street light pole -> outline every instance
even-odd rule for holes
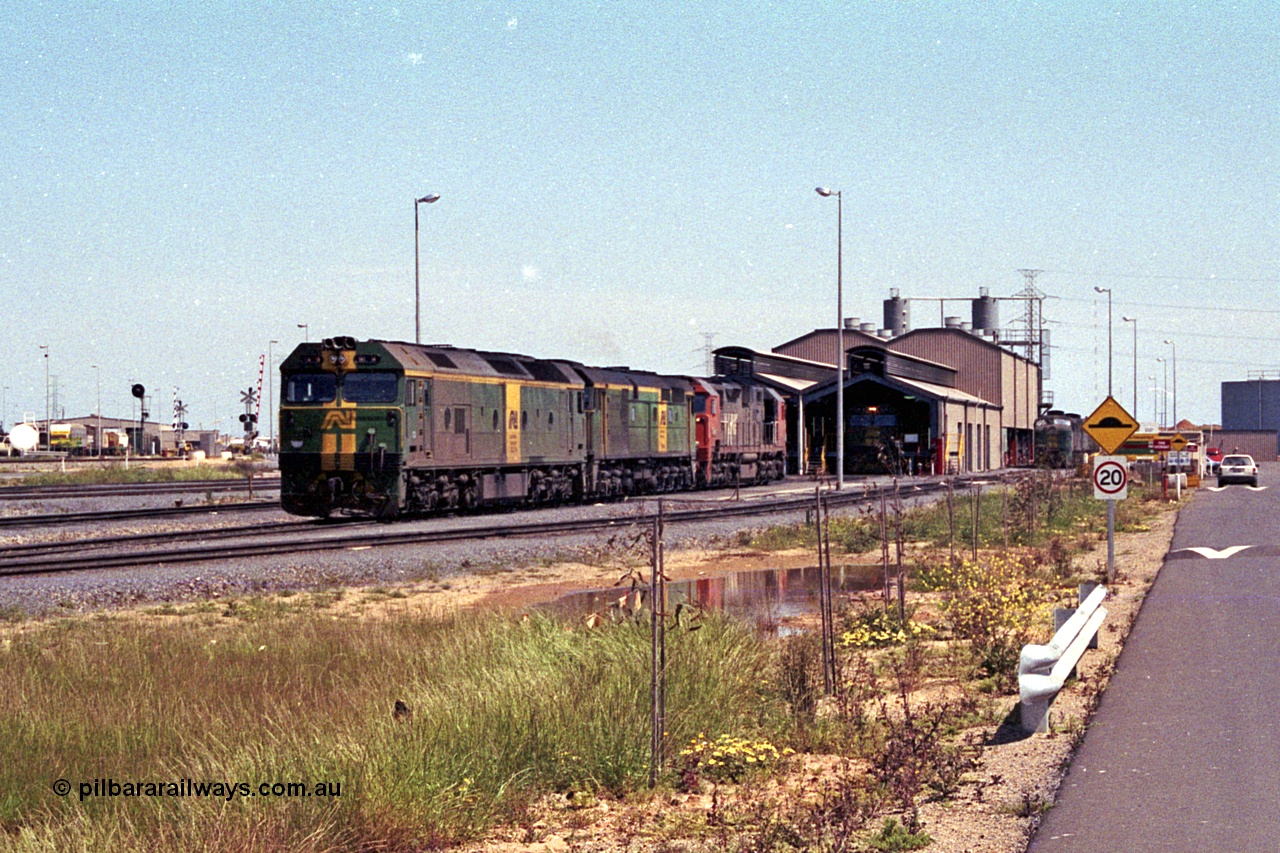
[[[844,406],[844,370],[846,357],[844,348],[842,294],[842,191],[835,191],[819,186],[815,192],[824,197],[836,196],[837,200],[838,227],[837,232],[837,387],[837,439],[836,462],[837,471],[836,490],[843,489],[845,468],[844,461],[844,439],[845,429]]]
[[[45,394],[46,402],[46,451],[51,451],[51,432],[50,409],[49,382],[49,345],[39,345],[39,348],[44,351],[46,382]]]
[[[1095,286],[1094,290],[1099,293],[1106,293],[1108,298],[1108,396],[1112,397],[1112,379],[1113,375],[1112,362],[1112,289]]]
[[[1176,429],[1178,421],[1177,414],[1177,381],[1176,358],[1176,343],[1171,339],[1165,339],[1164,343],[1170,345],[1172,349],[1173,377],[1173,422],[1172,426]]]
[[[1168,400],[1168,360],[1162,357],[1157,357],[1156,361],[1163,365],[1163,375],[1161,397],[1161,406],[1160,425],[1162,430],[1168,426],[1167,420]]]
[[[274,434],[274,419],[275,415],[273,383],[274,373],[274,366],[272,354],[272,348],[275,343],[279,343],[279,340],[269,339],[268,364],[269,405],[268,403],[269,433],[270,450],[275,451]]]
[[[1159,418],[1158,389],[1159,390],[1155,380],[1156,376],[1152,375],[1147,378],[1151,384],[1151,389],[1153,393],[1153,420],[1158,422]],[[1159,431],[1159,427],[1157,425],[1157,431]]]
[[[1137,327],[1137,318],[1123,316],[1122,321],[1133,324],[1133,391],[1134,409],[1133,416],[1135,420],[1140,422],[1138,415],[1138,372]]]
[[[416,198],[414,208],[415,232],[414,236],[415,240],[415,343],[421,343],[420,330],[420,276],[419,253],[419,206],[424,203],[431,204],[438,200],[440,195],[432,193],[420,198]]]

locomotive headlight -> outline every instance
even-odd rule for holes
[[[339,363],[338,362],[339,358],[337,354],[331,354],[330,357],[330,362],[335,365]]]

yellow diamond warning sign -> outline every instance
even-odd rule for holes
[[[1179,452],[1183,451],[1189,443],[1188,439],[1178,432],[1172,439],[1170,443],[1171,450]]]
[[[1105,454],[1112,455],[1138,428],[1137,422],[1114,398],[1109,396],[1084,422],[1083,428],[1099,445]]]

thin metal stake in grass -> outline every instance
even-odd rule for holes
[[[881,537],[883,590],[882,591],[883,603],[886,608],[890,605],[892,599],[889,569],[889,542],[885,491],[881,490],[880,495],[881,499],[880,518],[880,527]]]
[[[829,506],[822,498],[820,488],[815,487],[815,500],[817,504],[820,612],[823,666],[824,694],[831,695],[835,688],[834,638],[831,601],[832,596],[829,524]]]
[[[953,568],[956,564],[955,543],[954,485],[952,480],[948,478],[946,500],[948,514],[949,532],[950,563]]]
[[[972,560],[976,563],[978,558],[979,540],[980,513],[981,495],[981,486],[975,484],[973,490],[971,498],[972,512]]]
[[[650,592],[652,645],[651,650],[651,759],[649,781],[651,787],[656,787],[664,763],[665,743],[665,670],[666,666],[665,641],[666,593],[666,579],[663,568],[664,503],[659,499],[657,516],[654,520],[651,535],[651,567]]]
[[[905,538],[903,528],[903,507],[898,482],[895,478],[894,485],[894,518],[897,567],[896,568],[899,624],[905,626],[905,585],[904,556]]]
[[[834,612],[833,575],[829,527],[829,506],[823,511],[828,520],[827,525],[827,531],[824,536],[826,555],[826,578],[825,582],[827,607],[826,629],[827,635],[827,645],[830,650],[829,659],[829,675],[832,686],[832,695],[838,688],[838,671],[834,637]]]

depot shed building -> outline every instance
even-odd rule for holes
[[[844,387],[846,473],[959,473],[1030,464],[1034,456],[1034,425],[1041,407],[1042,387],[1040,367],[985,336],[958,328],[922,328],[892,337],[848,328],[844,332],[846,367]],[[819,329],[780,345],[767,354],[737,346],[715,350],[717,373],[750,374],[780,390],[788,397],[788,430],[793,471],[836,470],[836,387],[837,329]]]

